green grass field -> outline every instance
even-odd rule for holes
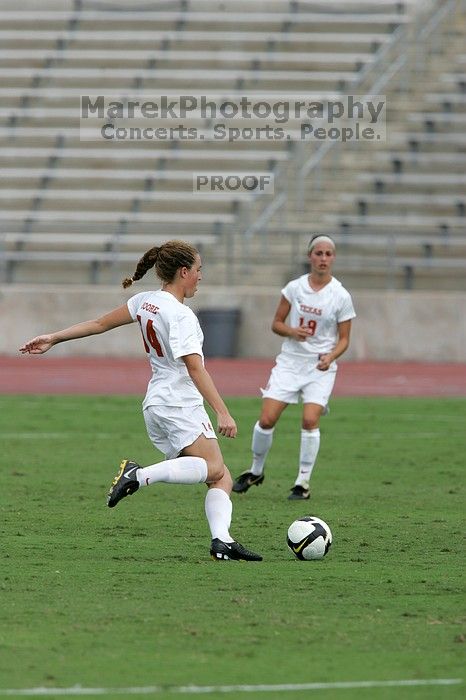
[[[210,538],[203,510],[205,487],[159,485],[142,490],[110,511],[105,504],[106,493],[121,458],[129,456],[146,465],[160,459],[146,436],[138,397],[4,397],[0,398],[1,471],[0,492],[2,532],[1,563],[0,696],[7,690],[44,687],[114,689],[156,686],[163,689],[152,694],[157,698],[182,697],[182,686],[192,685],[199,697],[316,698],[355,700],[465,698],[465,685],[289,690],[214,691],[220,685],[293,684],[463,678],[465,665],[464,508],[466,399],[334,399],[330,417],[323,419],[321,450],[312,481],[312,501],[304,503],[286,501],[294,479],[299,445],[299,407],[289,407],[278,426],[263,485],[244,496],[235,495],[232,535],[265,555],[262,564],[214,563],[208,556]],[[286,531],[292,519],[310,513],[325,519],[332,527],[335,544],[322,562],[298,562],[285,547]],[[250,434],[261,404],[255,399],[235,399],[228,402],[241,430],[236,440],[220,440],[227,462],[234,476],[249,465]],[[134,697],[129,691],[105,696]]]

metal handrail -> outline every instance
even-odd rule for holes
[[[402,46],[404,49],[383,73],[378,76],[365,96],[365,99],[373,95],[379,94],[399,71],[407,64],[412,42],[404,40],[409,33],[416,34],[416,23],[421,22],[422,17],[418,14],[413,19],[413,23],[408,25],[402,25],[394,32],[393,41],[383,47],[379,52],[377,59],[374,63],[366,65],[360,80],[356,82],[355,87],[362,84],[371,70],[385,60],[388,54]],[[338,142],[332,141],[320,145],[318,152],[309,158],[299,172],[299,181],[301,197],[298,201],[298,206],[302,208],[304,197],[304,178],[314,169],[320,166],[323,160]],[[435,5],[441,4],[439,10],[417,35],[424,41],[440,22],[444,15],[448,13],[451,7],[456,4],[456,0],[450,0],[445,5],[441,5],[442,0],[431,0],[432,11],[435,12]],[[318,172],[315,180],[320,181]]]
[[[281,192],[278,196],[273,199],[265,208],[258,218],[248,227],[244,234],[245,237],[249,237],[254,233],[262,228],[263,224],[267,222],[283,204],[285,204],[287,197],[285,192]]]
[[[393,40],[381,48],[375,61],[362,69],[360,79],[354,84],[354,89],[362,85],[374,68],[379,66],[395,48],[402,47],[403,51],[397,54],[393,61],[385,71],[377,76],[370,89],[366,91],[366,97],[377,94],[401,71],[409,64],[409,58],[413,44],[418,48],[427,41],[428,37],[438,28],[444,18],[450,14],[457,6],[459,0],[449,0],[445,3],[441,0],[431,0],[428,12],[424,11],[413,16],[412,22],[400,26],[394,33]],[[313,171],[316,182],[315,190],[319,191],[320,172],[324,161],[333,150],[337,142],[332,140],[319,145],[317,149],[300,167],[297,174],[298,188],[298,207],[302,208],[304,200],[305,178]],[[258,224],[250,226],[243,234],[249,235],[260,228],[264,231],[277,208],[272,200],[263,210],[258,217]],[[280,198],[280,206],[284,206],[289,199],[289,186],[290,178],[287,172],[285,185],[275,197]],[[410,32],[417,41],[404,41]],[[279,169],[276,174],[276,183],[279,179],[280,173]],[[426,14],[430,18],[425,22]],[[407,84],[404,89],[409,89]]]

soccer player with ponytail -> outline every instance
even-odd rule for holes
[[[205,512],[212,536],[210,555],[216,560],[236,560],[259,561],[262,557],[239,544],[230,534],[232,503],[230,497],[232,482],[203,402],[207,401],[216,414],[218,433],[233,439],[237,433],[236,425],[204,365],[202,352],[203,336],[196,315],[184,303],[184,299],[193,297],[202,278],[200,254],[187,242],[172,240],[147,251],[140,260],[132,277],[123,279],[123,287],[127,288],[153,268],[163,285],[160,290],[137,293],[122,306],[97,319],[83,322],[60,331],[31,339],[20,348],[21,353],[42,354],[58,343],[102,333],[137,321],[142,333],[144,347],[153,371],[143,404],[143,412],[148,434],[152,442],[166,457],[164,461],[143,467],[133,460],[123,460],[110,488],[107,504],[111,509],[122,499],[149,485],[159,482],[182,484],[206,483]]]

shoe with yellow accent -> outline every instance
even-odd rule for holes
[[[258,486],[263,483],[264,479],[264,474],[259,475],[255,475],[250,471],[246,471],[239,475],[239,476],[234,482],[232,490],[237,493],[246,493],[250,487],[254,485]]]
[[[132,494],[139,489],[139,483],[136,475],[140,465],[135,462],[128,460],[123,460],[120,465],[120,468],[112,483],[107,499],[107,504],[109,508],[115,507],[121,499]]]
[[[226,543],[217,538],[212,540],[210,552],[212,558],[216,561],[228,560],[257,561],[262,561],[263,557],[262,556],[247,549],[238,542],[232,542]]]

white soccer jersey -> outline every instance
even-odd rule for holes
[[[178,301],[171,293],[160,290],[139,293],[128,300],[127,305],[131,317],[139,322],[145,349],[148,354],[152,372],[143,404],[143,408],[152,405],[162,405],[182,407],[203,404],[202,396],[195,386],[181,357],[190,354],[199,354],[203,360],[202,346],[203,342],[203,334],[196,316],[191,309]]]
[[[298,278],[289,282],[281,291],[291,306],[290,312],[286,322],[292,327],[301,326],[310,329],[312,333],[309,338],[302,342],[287,337],[282,344],[282,353],[304,357],[327,353],[335,347],[338,337],[337,323],[352,319],[356,316],[350,294],[336,278],[332,277],[331,281],[319,291],[315,291],[310,287],[307,273]]]

